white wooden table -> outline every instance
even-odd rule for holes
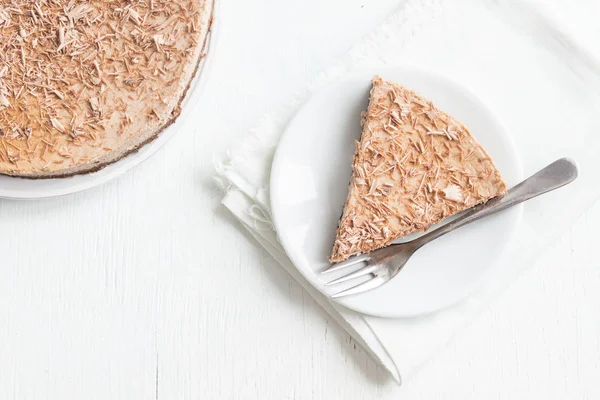
[[[213,159],[253,126],[260,116],[306,84],[397,7],[398,0],[277,1],[273,0],[223,0],[218,15],[221,25],[212,68],[202,104],[176,137],[153,158],[118,180],[87,192],[54,200],[23,202],[0,200],[0,399],[363,399],[367,398],[480,399],[600,399],[600,258],[597,254],[600,203],[584,214],[523,277],[474,324],[400,389],[392,381],[238,225],[219,205],[221,195],[212,183]]]

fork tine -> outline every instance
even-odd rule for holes
[[[344,261],[334,264],[333,264],[327,269],[321,272],[321,274],[325,274],[333,272],[353,265],[364,261],[368,261],[370,257],[366,254],[362,254],[362,255],[355,256],[348,259]]]
[[[370,265],[372,266],[367,266],[356,271],[348,274],[329,282],[324,285],[329,286],[343,282],[362,276],[373,273],[376,270],[382,266],[379,265]]]
[[[364,292],[378,287],[382,285],[387,282],[386,278],[382,276],[378,276],[370,280],[347,289],[330,296],[332,299],[350,295]]]

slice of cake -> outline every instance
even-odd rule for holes
[[[0,174],[31,178],[63,177],[95,171],[135,151],[152,140],[179,115],[181,103],[206,50],[205,46],[212,21],[213,0],[160,0],[138,1],[122,0],[50,1],[13,0],[0,2]]]
[[[424,97],[398,84],[386,81],[377,75],[373,80],[368,110],[363,116],[363,130],[361,141],[357,142],[349,191],[337,232],[332,252],[329,258],[330,262],[339,262],[353,255],[369,252],[391,244],[394,240],[414,232],[422,231],[448,217],[505,192],[506,185],[490,157],[462,123],[445,112],[440,110]]]

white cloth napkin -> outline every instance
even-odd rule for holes
[[[600,67],[593,52],[573,39],[553,15],[539,5],[524,1],[502,2],[467,0],[457,2],[449,0],[409,0],[371,35],[358,44],[348,55],[316,78],[312,86],[261,120],[256,128],[232,148],[226,160],[217,164],[217,179],[227,191],[223,203],[270,254],[377,360],[388,370],[398,383],[407,378],[476,316],[526,267],[551,239],[562,231],[600,196],[600,187],[595,180],[595,174],[600,171],[600,161],[594,157],[600,150],[600,135],[596,134],[594,122],[600,111]],[[385,319],[359,314],[328,300],[310,285],[295,268],[278,242],[271,223],[268,193],[271,161],[280,136],[299,105],[317,89],[358,67],[407,64],[419,65],[439,71],[472,88],[498,112],[513,135],[528,176],[559,157],[569,156],[579,161],[581,172],[579,179],[568,187],[525,204],[523,218],[499,265],[480,288],[459,304],[425,317],[406,319]]]

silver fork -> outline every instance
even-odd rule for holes
[[[514,187],[501,196],[491,199],[487,203],[476,206],[466,211],[454,220],[420,237],[408,242],[393,245],[364,254],[352,257],[345,261],[332,265],[321,274],[328,274],[361,263],[367,264],[362,268],[326,283],[326,286],[334,285],[361,277],[370,275],[372,279],[333,294],[330,298],[335,298],[359,293],[374,289],[389,281],[399,273],[413,254],[424,245],[444,235],[470,223],[511,207],[535,197],[566,185],[576,179],[578,172],[578,167],[572,159],[563,158],[554,162]]]

